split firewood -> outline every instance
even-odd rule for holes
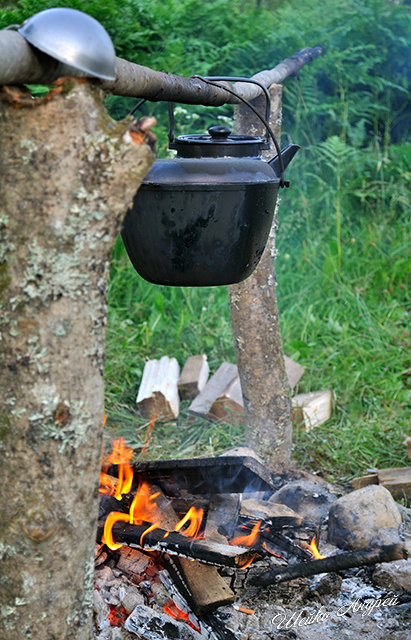
[[[403,467],[379,470],[378,473],[378,480],[381,485],[388,489],[394,498],[404,498],[411,499],[411,466]]]
[[[351,484],[354,490],[355,490],[374,484],[378,484],[378,477],[377,473],[373,473],[367,475],[356,478],[354,478],[351,482]]]
[[[285,369],[289,384],[291,390],[293,390],[305,372],[305,368],[293,360],[289,356],[284,355],[284,361]]]
[[[209,374],[209,366],[207,361],[207,357],[204,353],[200,355],[190,356],[186,361],[182,370],[178,383],[178,388],[181,399],[185,400],[195,398],[204,388],[207,382]]]
[[[236,376],[233,381],[226,386],[212,404],[206,416],[207,417],[217,422],[226,422],[232,424],[236,424],[244,422],[244,410],[242,393],[240,380],[239,376]]]
[[[271,519],[281,519],[284,521],[289,520],[296,526],[300,526],[303,518],[293,510],[285,505],[277,503],[249,498],[242,500],[240,511],[241,515],[252,517],[256,519],[262,519],[266,520]]]
[[[213,494],[210,498],[204,535],[206,539],[210,539],[222,543],[233,537],[240,510],[242,493],[225,493],[223,494]]]
[[[292,412],[293,422],[295,426],[304,426],[306,433],[313,428],[322,424],[328,420],[331,416],[334,399],[334,394],[332,390],[326,390],[317,392],[298,394],[292,398]]]
[[[237,366],[228,362],[224,362],[217,371],[210,379],[202,391],[191,404],[189,408],[190,413],[219,422],[227,422],[233,424],[244,421],[244,406],[240,380]],[[285,355],[285,367],[291,389],[295,387],[306,369],[297,363]]]
[[[189,413],[203,417],[207,417],[210,409],[213,404],[224,391],[238,376],[238,370],[236,365],[228,362],[223,362],[215,373],[211,377],[199,395],[193,400],[188,409]]]
[[[142,416],[147,419],[163,422],[173,420],[177,418],[179,413],[179,400],[177,384],[179,377],[179,366],[176,359],[164,356],[159,360],[149,360],[145,366],[142,379],[137,398],[137,406]]]

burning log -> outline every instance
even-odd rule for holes
[[[112,528],[113,539],[116,544],[125,545],[138,549],[164,552],[198,560],[207,564],[226,567],[243,568],[255,555],[255,551],[232,545],[225,545],[211,541],[206,541],[202,539],[194,539],[175,531],[168,531],[146,523],[139,525],[122,522],[116,522]],[[99,527],[97,538],[100,542],[103,535],[103,527]]]
[[[165,554],[164,561],[179,590],[184,596],[194,613],[200,616],[221,606],[234,602],[235,598],[234,594],[220,575],[215,566],[204,564],[192,559]],[[159,493],[156,501],[162,515],[161,524],[169,529],[174,528],[178,523],[179,519],[173,507],[158,487],[152,486],[152,490]]]
[[[379,548],[371,550],[362,550],[351,552],[347,552],[317,560],[286,566],[276,567],[260,575],[251,577],[248,584],[258,586],[265,586],[295,579],[301,577],[306,577],[328,572],[335,572],[358,567],[403,559],[407,559],[410,551],[409,545],[395,544],[390,545],[384,545]]]

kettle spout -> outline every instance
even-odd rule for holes
[[[283,162],[284,168],[284,172],[294,156],[301,147],[296,144],[288,144],[285,148],[281,150],[281,157]],[[279,177],[281,172],[280,167],[280,159],[278,154],[275,157],[268,161],[268,163],[273,169],[276,175]]]

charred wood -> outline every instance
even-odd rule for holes
[[[174,531],[169,532],[163,529],[157,528],[147,531],[151,523],[146,523],[139,525],[120,522],[116,522],[112,529],[114,542],[134,548],[158,551],[179,555],[183,557],[192,558],[207,564],[240,568],[255,556],[255,551],[232,545],[224,545],[211,541],[207,542],[201,539],[192,539]],[[98,541],[101,541],[104,529],[100,527],[97,535]]]
[[[398,544],[384,545],[379,548],[371,550],[362,550],[344,553],[309,562],[300,563],[285,567],[278,567],[250,579],[250,585],[267,586],[271,584],[275,584],[301,577],[306,577],[323,573],[340,571],[353,568],[404,559],[408,558],[409,553],[409,549],[406,545]]]

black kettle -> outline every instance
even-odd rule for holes
[[[253,136],[233,135],[228,127],[211,126],[206,134],[182,135],[172,141],[169,146],[177,151],[177,158],[157,160],[134,197],[132,208],[126,214],[122,236],[129,257],[136,270],[144,279],[156,284],[184,286],[204,286],[233,284],[247,278],[258,264],[268,239],[280,184],[284,186],[283,172],[300,147],[293,144],[286,147],[270,161],[264,161],[260,154],[267,144],[263,138]]]

